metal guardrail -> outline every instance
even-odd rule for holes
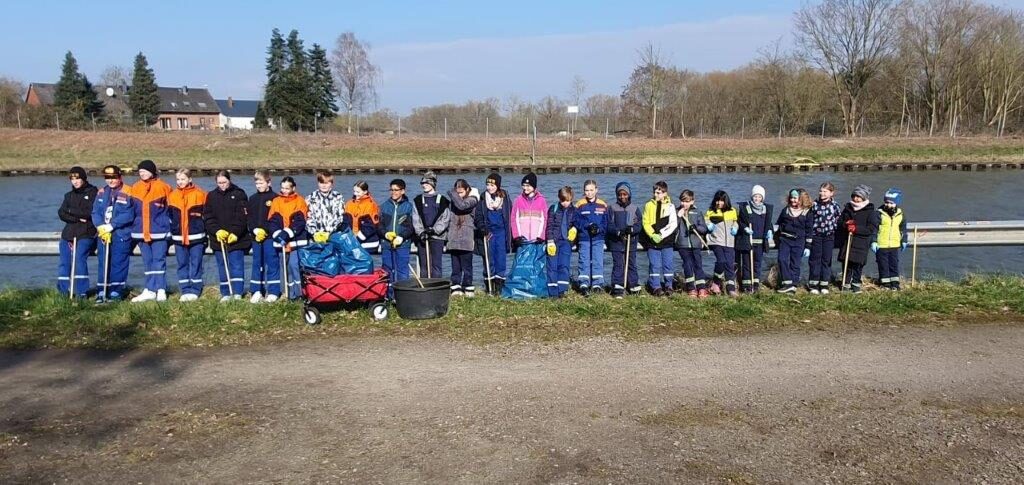
[[[963,221],[927,222],[908,224],[910,246],[923,248],[936,247],[989,246],[1011,246],[1024,245],[1024,220],[1012,220],[1008,221]],[[0,256],[52,256],[58,254],[59,232],[0,232]],[[171,250],[173,254],[173,244]]]

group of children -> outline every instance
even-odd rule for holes
[[[416,245],[420,277],[441,277],[443,252],[451,257],[451,294],[474,296],[474,256],[483,257],[485,291],[500,295],[509,273],[507,255],[535,244],[544,248],[547,296],[560,298],[574,287],[584,295],[608,290],[617,298],[643,291],[637,271],[637,250],[646,249],[649,266],[647,290],[656,297],[682,291],[695,298],[759,291],[763,260],[772,240],[778,250],[781,292],[795,292],[801,281],[801,259],[810,259],[807,287],[812,294],[829,293],[835,247],[843,269],[842,289],[860,292],[862,271],[869,251],[875,253],[883,287],[899,290],[899,255],[908,245],[899,189],[888,189],[880,209],[870,203],[871,188],[859,184],[843,208],[834,200],[835,186],[823,183],[814,202],[805,189],[791,189],[777,218],[762,186],[754,185],[749,199],[734,206],[725,190],[716,191],[706,211],[698,210],[693,190],[682,190],[675,206],[664,181],[654,183],[652,198],[642,205],[635,203],[629,182],[617,183],[612,205],[599,198],[597,181],[586,180],[579,200],[570,186],[560,188],[552,205],[539,193],[536,174],[523,176],[520,193],[514,198],[502,187],[502,177],[494,172],[486,178],[483,193],[461,178],[444,194],[438,191],[437,177],[429,171],[420,180],[422,193],[409,200],[404,179],[391,180],[388,199],[379,205],[364,181],[355,182],[350,199],[335,191],[333,176],[325,171],[317,172],[317,189],[306,197],[299,196],[294,178],[284,176],[276,193],[268,171],[256,171],[252,196],[234,184],[228,171],[216,173],[216,189],[208,193],[195,185],[188,168],[175,172],[175,189],[161,180],[154,161],[139,162],[137,184],[125,185],[119,166],[104,167],[105,187],[90,186],[85,170],[76,166],[68,173],[72,186],[58,212],[65,225],[60,246],[59,291],[84,296],[89,287],[87,257],[98,252],[97,303],[126,298],[129,257],[138,246],[145,269],[144,289],[132,302],[166,300],[166,254],[174,245],[181,302],[197,300],[203,291],[203,255],[208,247],[214,251],[222,302],[245,296],[244,255],[253,252],[248,297],[254,303],[302,296],[297,251],[309,244],[324,244],[336,233],[351,232],[365,249],[379,254],[392,283],[409,278],[412,246]],[[713,276],[704,274],[702,259],[707,252],[715,256]],[[611,251],[612,269],[609,282],[605,280],[604,252]],[[674,258],[678,252],[683,277],[677,285]],[[578,254],[575,284],[571,272],[573,247]]]

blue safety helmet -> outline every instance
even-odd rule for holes
[[[902,198],[903,194],[901,190],[898,188],[893,187],[886,190],[883,200],[886,202],[892,202],[898,206],[902,205]]]

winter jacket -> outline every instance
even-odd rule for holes
[[[258,228],[265,230],[269,233],[269,213],[274,199],[278,194],[268,189],[266,192],[255,192],[249,198],[247,204],[247,217],[248,215],[247,226],[251,234],[255,235],[254,231]]]
[[[834,236],[840,219],[841,209],[839,205],[833,199],[828,202],[823,202],[819,199],[814,201],[811,209],[813,224],[813,235],[827,237]]]
[[[707,233],[708,229],[704,221],[703,213],[696,209],[691,207],[687,212],[680,208],[675,212],[678,219],[678,230],[674,245],[676,249],[704,249],[704,237]]]
[[[800,209],[794,216],[791,212],[789,207],[785,207],[781,211],[777,221],[779,238],[794,241],[802,240],[808,248],[813,241],[813,216],[810,209]]]
[[[735,247],[735,236],[731,235],[731,230],[738,227],[738,212],[734,207],[726,211],[716,210],[708,210],[705,214],[705,218],[708,225],[709,231],[706,242],[710,246],[714,246]],[[711,224],[714,224],[714,229],[711,228]]]
[[[635,246],[642,231],[642,215],[640,207],[633,203],[630,196],[629,201],[624,205],[617,200],[609,207],[609,218],[606,242],[608,250],[615,252],[625,252],[627,239]],[[622,188],[631,194],[631,186],[625,182],[620,182],[616,187],[616,195]]]
[[[318,190],[315,191],[306,198],[309,214],[307,222],[307,229],[309,233],[314,234],[318,232],[324,232],[331,233],[337,231],[344,221],[345,209],[345,197],[336,191],[332,191],[326,194]]]
[[[764,214],[757,214],[749,201],[738,204],[737,212],[738,216],[737,235],[734,244],[735,249],[739,251],[751,251],[751,239],[753,239],[753,247],[762,246],[763,251],[767,252],[770,246],[767,237],[767,233],[773,228],[772,224],[773,208],[772,204],[763,204],[764,208]],[[745,230],[749,226],[753,232],[752,234],[747,234]]]
[[[899,248],[904,244],[908,242],[908,237],[905,218],[901,208],[896,207],[892,214],[886,211],[884,205],[879,211],[879,221],[880,223],[877,238],[877,242],[880,249],[890,249]]]
[[[448,250],[474,251],[475,245],[475,223],[474,216],[476,207],[479,201],[479,192],[474,187],[465,198],[459,197],[455,190],[449,191],[448,197],[451,202],[451,211],[452,215],[446,238]]]
[[[577,215],[575,227],[577,228],[578,236],[580,241],[589,241],[592,239],[596,241],[604,241],[606,237],[609,215],[609,207],[603,200],[598,198],[594,201],[588,201],[585,197],[576,203]],[[598,231],[596,236],[591,237],[587,228],[592,224],[597,227]]]
[[[367,249],[375,249],[379,247],[379,239],[376,229],[380,221],[380,211],[379,207],[370,194],[358,199],[352,199],[346,203],[344,219],[342,230],[350,228],[354,231],[362,246]]]
[[[511,223],[511,211],[513,203],[506,192],[500,190],[493,199],[488,193],[483,193],[476,207],[475,221],[477,232],[477,239],[481,241],[485,235],[490,234],[504,233],[505,238],[506,252],[511,252],[512,248]],[[488,207],[488,200],[494,203],[498,206],[493,209]],[[500,196],[500,204],[496,201]]]
[[[850,244],[850,251],[849,262],[862,265],[866,263],[868,253],[871,242],[875,241],[880,222],[878,212],[873,204],[869,202],[859,210],[855,210],[851,203],[847,203],[842,212],[835,242],[835,246],[840,249],[838,261],[844,263],[846,256],[846,246],[849,235],[846,228],[846,221],[852,220],[856,223],[855,233]]]
[[[206,238],[205,226],[203,218],[207,194],[193,184],[183,189],[175,189],[168,198],[168,212],[170,220],[171,238],[177,244],[187,246],[203,242]]]
[[[220,230],[225,230],[239,238],[234,244],[225,244],[226,251],[247,250],[251,247],[252,240],[247,225],[247,210],[248,198],[243,189],[232,184],[225,190],[216,189],[208,193],[203,217],[207,233],[211,240],[211,247],[216,252],[221,251],[221,245],[216,240],[216,233]]]
[[[547,222],[545,239],[549,242],[559,242],[568,241],[568,231],[578,223],[579,214],[577,207],[571,204],[567,207],[562,207],[560,203],[555,203],[550,206],[547,213]]]
[[[92,221],[95,226],[110,224],[113,228],[113,238],[123,241],[131,239],[131,231],[135,218],[135,209],[136,201],[130,195],[131,186],[123,185],[115,190],[106,185],[98,190],[92,212]]]
[[[523,237],[530,241],[546,238],[548,209],[545,197],[535,190],[530,197],[520,194],[513,204],[511,212],[511,231],[513,238]]]
[[[404,194],[400,200],[396,201],[390,198],[383,203],[380,208],[380,222],[378,228],[378,237],[386,239],[386,234],[391,231],[403,239],[402,244],[397,247],[410,247],[414,233],[413,222],[412,223],[414,208],[407,198]]]
[[[92,215],[98,192],[98,188],[86,182],[81,187],[67,192],[58,211],[58,216],[65,224],[61,234],[62,240],[72,240],[76,238],[94,238],[97,234]]]
[[[156,178],[145,181],[140,181],[131,187],[130,193],[135,201],[135,218],[132,227],[132,238],[147,241],[165,239],[170,236],[170,223],[167,211],[167,200],[172,190],[168,184]]]
[[[297,194],[293,193],[287,196],[279,194],[272,202],[268,216],[268,228],[271,238],[275,239],[283,232],[287,234],[288,240],[286,244],[289,249],[304,246],[308,244],[309,233],[306,229],[306,219],[308,212],[308,208],[304,199]],[[275,240],[274,247],[281,247],[280,243]]]
[[[413,201],[415,211],[413,215],[413,223],[416,234],[421,242],[427,239],[444,240],[451,218],[450,199],[436,192],[432,194],[421,194],[415,197]],[[431,234],[426,234],[429,228]]]
[[[670,248],[674,245],[676,232],[678,228],[678,220],[675,207],[670,200],[658,201],[652,198],[645,204],[642,215],[643,237],[644,246],[648,249],[661,249]],[[657,242],[654,238],[655,234],[661,238]]]

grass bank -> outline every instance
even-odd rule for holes
[[[428,168],[523,165],[530,162],[531,144],[526,138],[454,138],[450,139],[382,136],[357,137],[335,134],[241,134],[156,132],[146,133],[80,132],[0,129],[0,170],[47,170],[77,164],[95,171],[109,162],[132,166],[139,160],[151,157],[164,167],[186,166],[199,169],[310,168],[378,168],[392,166]],[[575,140],[541,139],[537,151],[538,166],[583,165],[661,165],[682,166],[690,164],[726,163],[788,164],[805,157],[822,163],[994,162],[1011,163],[1024,162],[1024,146],[1019,139],[982,137],[949,139],[872,137],[853,139],[822,139],[811,137],[778,139],[658,139],[635,138]]]
[[[93,305],[85,302],[73,303],[50,290],[5,290],[0,293],[0,348],[96,348],[105,349],[206,347],[256,344],[334,336],[431,336],[478,343],[533,341],[558,341],[600,336],[642,339],[664,336],[697,337],[750,334],[786,330],[843,330],[885,325],[939,324],[944,325],[1003,322],[1024,323],[1024,278],[1007,276],[972,277],[959,282],[932,282],[898,293],[874,291],[859,295],[793,296],[768,293],[735,299],[719,298],[697,301],[678,296],[666,299],[646,296],[617,300],[604,296],[587,299],[575,296],[560,300],[511,302],[489,297],[454,300],[446,318],[426,321],[402,321],[394,311],[389,321],[374,323],[366,311],[324,313],[324,324],[311,328],[302,322],[300,304],[251,305],[244,302],[221,304],[210,297],[192,304],[166,303]]]

